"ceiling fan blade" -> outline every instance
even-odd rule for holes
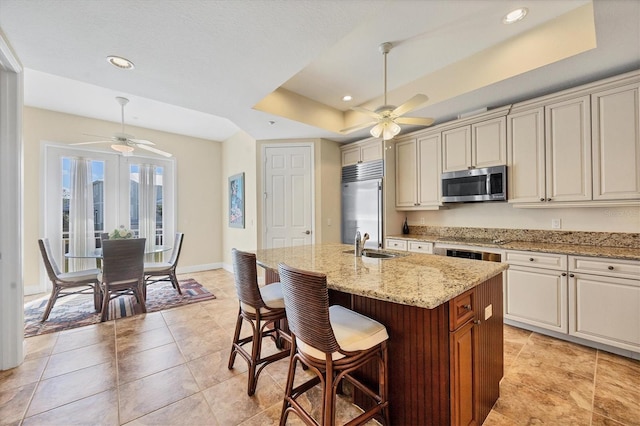
[[[403,104],[394,109],[393,114],[398,117],[419,107],[426,103],[429,99],[427,95],[421,94],[417,94],[409,100]]]
[[[90,134],[84,133],[81,135],[97,138],[108,139],[112,139],[112,136],[108,136],[100,135]]]
[[[428,118],[406,117],[399,117],[394,120],[396,123],[401,124],[418,125],[425,126],[429,126],[433,124],[435,120],[432,118]]]
[[[351,108],[351,109],[357,112],[359,112],[369,116],[377,119],[381,117],[380,116],[379,114],[375,112],[361,107],[355,106]]]
[[[364,123],[353,126],[343,129],[342,128],[339,133],[346,134],[368,127],[377,124],[377,121],[370,121],[365,123]]]
[[[137,146],[137,147],[166,157],[170,157],[173,155],[171,154],[166,152],[149,146],[142,144],[138,145]]]
[[[102,141],[95,141],[87,142],[73,143],[69,145],[83,145],[98,144],[109,143],[113,144],[115,142],[111,140],[104,140]]]
[[[147,145],[156,145],[152,142],[147,140],[135,139],[132,138],[128,140],[136,144]]]

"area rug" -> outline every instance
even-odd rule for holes
[[[42,324],[41,319],[48,301],[49,296],[24,304],[24,335],[27,337],[95,324],[100,322],[100,314],[95,312],[93,304],[93,295],[80,295],[68,296],[57,300],[47,321]],[[169,281],[148,286],[146,304],[147,312],[153,312],[217,298],[194,279],[180,280],[182,295],[179,295]],[[138,314],[140,310],[133,296],[122,296],[110,301],[110,320]]]

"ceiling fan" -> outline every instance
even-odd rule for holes
[[[150,145],[156,145],[152,142],[147,140],[135,139],[133,135],[124,132],[124,107],[130,101],[126,98],[122,97],[116,97],[116,101],[121,105],[121,115],[122,131],[119,133],[115,133],[110,137],[95,135],[87,135],[104,138],[108,140],[75,143],[71,145],[84,145],[110,143],[113,150],[120,152],[124,156],[130,156],[135,147],[167,157],[171,157],[173,155],[171,154],[153,147]]]
[[[386,42],[379,45],[379,51],[383,54],[384,60],[384,104],[373,111],[357,106],[350,109],[368,115],[374,119],[370,121],[340,130],[341,133],[346,134],[369,126],[374,125],[370,131],[371,135],[377,138],[382,135],[383,139],[387,140],[391,139],[399,133],[401,129],[399,124],[403,124],[429,126],[435,122],[433,118],[401,117],[405,114],[422,106],[428,101],[428,97],[423,94],[417,94],[406,102],[398,107],[387,104],[387,55],[393,46],[391,42]]]

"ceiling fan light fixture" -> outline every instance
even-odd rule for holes
[[[401,128],[398,124],[391,120],[387,120],[379,123],[374,126],[370,131],[371,135],[376,138],[382,136],[383,140],[390,140],[401,132]]]
[[[503,17],[502,22],[505,24],[511,24],[517,22],[521,20],[526,16],[528,12],[528,8],[519,8],[510,12]]]
[[[121,144],[112,144],[111,147],[114,150],[123,153],[129,153],[134,151],[134,148],[130,146]]]
[[[110,55],[111,56],[107,56],[107,61],[114,66],[120,69],[130,70],[135,68],[135,65],[129,60],[120,56]]]

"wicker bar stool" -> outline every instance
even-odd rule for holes
[[[387,380],[387,345],[388,335],[385,326],[374,320],[341,306],[329,306],[329,302],[326,275],[300,270],[280,263],[279,271],[292,343],[290,362],[280,425],[285,425],[289,412],[295,412],[307,425],[335,425],[335,416],[336,394],[343,379],[347,380],[365,394],[371,397],[376,404],[349,422],[349,425],[362,424],[375,417],[387,425],[389,424]],[[322,385],[323,399],[322,418],[319,423],[308,414],[296,399],[320,382]],[[368,362],[376,362],[378,367],[378,388],[377,392],[367,386],[350,374]],[[317,375],[294,388],[295,374],[297,361]]]
[[[254,254],[240,251],[234,248],[232,250],[235,284],[240,306],[229,360],[228,368],[232,370],[237,353],[243,357],[248,365],[248,395],[251,396],[255,393],[258,377],[265,366],[289,355],[289,349],[283,349],[285,341],[290,341],[290,337],[280,327],[280,322],[286,319],[283,297],[280,283],[273,283],[262,287],[258,287],[256,265],[256,258]],[[262,340],[266,337],[273,339],[280,351],[263,358],[261,354],[262,346]],[[244,338],[239,338],[244,320],[248,322],[252,329],[252,335]],[[242,347],[248,343],[252,343],[251,354]]]

